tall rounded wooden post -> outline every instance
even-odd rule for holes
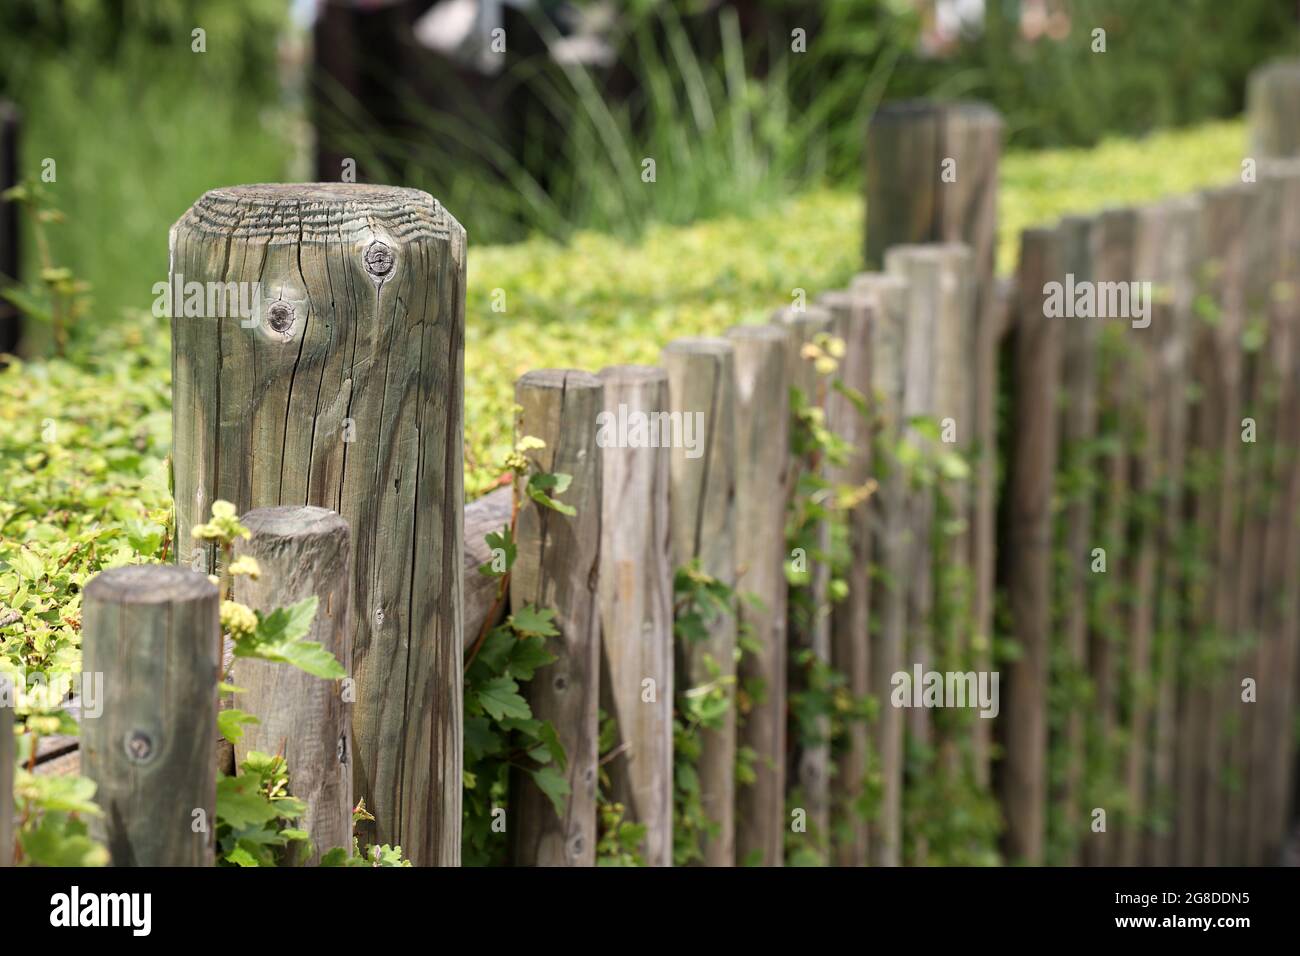
[[[792,471],[789,450],[789,382],[786,361],[788,332],[773,325],[745,325],[731,328],[726,335],[735,350],[736,536],[738,591],[758,599],[739,601],[738,618],[742,626],[748,626],[759,650],[741,657],[738,674],[741,691],[747,690],[737,744],[755,751],[753,784],[738,786],[736,797],[736,861],[741,865],[779,866],[783,863],[786,827],[785,794],[787,649],[787,601],[785,523]]]
[[[232,682],[245,691],[236,698],[237,707],[257,717],[260,723],[247,725],[234,749],[239,762],[251,751],[284,754],[288,767],[291,793],[307,805],[299,826],[310,834],[314,850],[305,863],[315,866],[322,853],[339,846],[351,851],[353,804],[351,706],[345,683],[321,679],[289,665],[248,658],[235,658]],[[235,542],[235,556],[252,556],[261,568],[257,579],[241,576],[235,579],[234,598],[263,614],[315,596],[319,602],[306,640],[318,642],[349,670],[351,665],[350,544],[347,523],[335,512],[311,506],[281,506],[251,511],[240,518],[253,537]]]
[[[694,437],[693,445],[672,448],[670,455],[671,554],[675,570],[697,559],[701,570],[728,587],[736,587],[735,510],[734,356],[732,343],[724,339],[678,339],[665,347],[661,357],[669,376],[669,411],[681,414],[683,437]],[[734,866],[734,772],[736,753],[735,678],[736,621],[732,613],[718,614],[710,624],[707,638],[695,644],[677,648],[681,688],[695,688],[720,682],[730,703],[718,729],[702,728],[699,776],[701,799],[706,817],[717,826],[717,833],[704,839],[704,865]]]
[[[1010,664],[1006,688],[1005,751],[1002,802],[1007,823],[1006,854],[1009,861],[1034,865],[1042,863],[1046,830],[1047,747],[1048,739],[1047,707],[1051,616],[1052,549],[1052,494],[1057,455],[1058,426],[1055,403],[1059,388],[1061,343],[1064,333],[1062,319],[1047,316],[1044,307],[1045,283],[1063,281],[1063,242],[1055,228],[1024,231],[1018,280],[1020,308],[1016,330],[1013,448],[1009,479],[1011,555],[1008,581],[1013,636],[1020,648],[1020,656]]]
[[[566,756],[565,773],[569,789],[563,814],[558,814],[549,797],[525,774],[515,774],[511,780],[512,832],[515,862],[522,865],[585,866],[595,865],[600,641],[598,595],[598,563],[601,526],[601,451],[597,444],[598,417],[604,409],[603,386],[599,378],[582,371],[549,369],[528,372],[516,383],[516,400],[520,408],[519,437],[530,436],[543,440],[546,447],[530,452],[545,472],[570,474],[571,484],[559,498],[576,509],[575,516],[565,515],[527,500],[519,512],[516,534],[518,556],[510,580],[511,606],[516,610],[532,605],[556,611],[554,622],[560,636],[546,643],[558,660],[539,669],[526,691],[535,717],[553,724]]]
[[[13,733],[14,717],[14,698],[15,690],[13,682],[8,676],[0,673],[0,868],[12,865],[14,843],[13,824],[14,820],[13,805],[13,793],[15,758],[15,741]]]
[[[608,445],[602,449],[602,501],[599,598],[603,660],[601,696],[603,705],[617,722],[621,752],[608,763],[614,800],[625,804],[625,819],[646,826],[643,858],[647,866],[670,866],[673,861],[673,573],[669,559],[669,453],[661,448]],[[613,366],[600,371],[606,411],[616,419],[637,414],[651,415],[668,409],[668,377],[661,367]]]
[[[216,823],[215,750],[220,637],[217,588],[202,574],[173,566],[137,565],[104,571],[88,582],[82,601],[84,672],[103,676],[104,706],[99,717],[84,716],[81,722],[81,770],[98,785],[95,800],[105,813],[91,822],[92,832],[107,845],[114,866],[181,866],[212,865]]]
[[[431,196],[416,190],[349,184],[235,186],[206,193],[175,226],[171,236],[175,488],[178,541],[188,545],[190,527],[206,519],[213,499],[232,500],[241,512],[281,504],[310,504],[338,511],[351,527],[353,543],[354,788],[376,817],[368,839],[400,845],[416,865],[457,865],[460,858],[462,750],[462,480],[465,233]],[[200,552],[177,553],[178,561],[205,568],[214,557]]]
[[[1279,60],[1256,69],[1250,75],[1248,83],[1247,108],[1250,125],[1250,146],[1253,156],[1257,160],[1300,156],[1300,59]]]

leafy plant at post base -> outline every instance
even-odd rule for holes
[[[619,743],[618,725],[614,718],[601,709],[599,716],[597,810],[598,837],[596,851],[597,866],[637,867],[645,865],[643,850],[648,828],[644,823],[631,822],[626,819],[626,806],[611,798],[612,782],[607,766],[626,749]]]
[[[0,193],[0,200],[19,203],[28,214],[39,259],[39,283],[0,289],[0,296],[11,302],[26,316],[51,327],[56,355],[63,356],[68,342],[68,329],[85,314],[90,304],[88,297],[89,285],[73,276],[71,270],[54,263],[45,230],[47,226],[64,222],[64,215],[51,205],[48,192],[38,180],[31,178]]]
[[[858,485],[832,481],[825,469],[847,465],[854,447],[831,428],[825,417],[829,392],[837,391],[856,414],[866,415],[866,398],[834,376],[847,349],[841,338],[821,332],[803,347],[801,357],[815,370],[815,394],[809,395],[796,386],[791,389],[791,456],[800,464],[788,509],[785,536],[788,555],[784,570],[789,587],[788,612],[791,634],[810,634],[831,611],[831,605],[848,595],[847,579],[853,560],[849,539],[848,515],[876,490],[875,480]],[[789,657],[789,705],[792,739],[799,751],[828,747],[832,774],[847,743],[848,725],[871,719],[876,705],[870,696],[853,697],[846,677],[808,646],[794,648]],[[786,831],[786,860],[792,866],[824,865],[834,832],[814,832],[807,820],[810,832]],[[790,814],[806,806],[805,794],[796,786],[787,794]],[[868,817],[872,806],[865,800],[848,809]],[[825,573],[825,600],[819,600],[817,574]],[[862,781],[864,793],[874,792]]]
[[[552,802],[560,816],[570,789],[565,774],[568,760],[553,724],[536,718],[521,691],[537,670],[557,660],[546,648],[546,639],[559,636],[553,609],[531,606],[514,609],[500,625],[492,626],[508,600],[510,576],[517,553],[515,538],[518,516],[526,501],[571,517],[577,511],[557,498],[570,486],[571,475],[547,472],[526,453],[546,448],[542,439],[524,435],[506,459],[506,473],[500,481],[512,483],[512,511],[509,525],[484,537],[494,556],[478,570],[498,583],[495,601],[466,656],[464,675],[464,755],[462,859],[465,866],[497,865],[507,862],[506,823],[512,772],[526,774]]]

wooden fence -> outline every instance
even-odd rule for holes
[[[695,772],[712,829],[701,846],[707,865],[827,861],[844,865],[991,862],[1042,864],[1260,864],[1278,860],[1292,814],[1300,569],[1300,161],[1262,160],[1254,180],[1137,208],[1117,208],[1024,231],[1016,276],[998,283],[993,273],[1000,121],[988,108],[910,105],[882,112],[868,133],[868,271],[843,289],[715,338],[668,342],[659,367],[531,371],[517,381],[521,433],[543,438],[540,466],[571,475],[568,517],[501,489],[460,508],[464,233],[436,203],[415,191],[353,186],[250,187],[206,195],[173,231],[174,269],[190,279],[275,281],[267,325],[174,319],[176,490],[180,540],[217,497],[247,508],[315,504],[252,514],[249,553],[267,557],[255,601],[318,594],[331,612],[319,635],[350,666],[356,697],[344,707],[341,684],[258,685],[276,735],[293,740],[293,770],[318,845],[339,843],[342,807],[361,796],[377,811],[376,834],[424,865],[459,862],[462,654],[488,622],[531,603],[555,609],[560,635],[527,692],[534,714],[553,723],[568,758],[562,813],[523,774],[512,779],[506,840],[517,864],[591,865],[598,840],[598,711],[614,718],[619,740],[608,756],[612,794],[647,831],[640,855],[651,866],[673,861],[673,701],[701,683],[725,687],[728,716],[703,734]],[[112,808],[101,824],[115,863],[210,863],[211,841],[188,824],[196,810],[212,816],[218,636],[212,554],[178,556],[201,570],[137,568],[104,572],[86,589],[86,664],[113,679],[104,717],[83,722],[83,764]],[[606,446],[596,440],[603,411],[702,417],[699,448]],[[673,638],[674,573],[689,565],[735,591],[734,607],[712,618],[702,641]],[[517,561],[505,603],[476,568],[493,557],[482,536],[510,524],[517,506]],[[737,782],[737,752],[748,754],[753,781]],[[133,689],[164,680],[167,699]]]

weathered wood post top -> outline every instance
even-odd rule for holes
[[[171,230],[169,295],[173,338],[173,421],[178,560],[206,570],[217,558],[203,542],[190,544],[190,530],[219,498],[233,502],[240,512],[282,505],[311,505],[337,511],[353,530],[351,589],[355,797],[364,798],[377,820],[360,834],[363,842],[398,843],[416,865],[459,863],[461,804],[461,638],[463,611],[463,384],[466,232],[433,197],[419,190],[378,185],[313,183],[248,185],[216,189],[203,195]]]

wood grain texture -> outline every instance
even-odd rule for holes
[[[14,832],[14,807],[13,800],[15,763],[14,710],[12,703],[15,687],[13,680],[6,675],[0,674],[0,867],[7,867],[13,864]]]
[[[1044,315],[1044,284],[1063,280],[1063,239],[1056,229],[1033,229],[1023,232],[1019,268],[1019,319],[1016,331],[1012,458],[1009,465],[1010,567],[1008,594],[1013,638],[1021,649],[1003,684],[1006,751],[1002,769],[1002,803],[1007,824],[1005,853],[1009,862],[1037,865],[1043,861],[1046,815],[1047,704],[1051,616],[1051,553],[1052,491],[1058,451],[1058,421],[1055,402],[1060,380],[1062,320]]]
[[[105,814],[90,821],[91,833],[108,847],[113,866],[190,866],[212,865],[216,791],[213,759],[216,743],[217,686],[220,648],[217,589],[203,574],[171,566],[141,565],[115,568],[96,575],[85,587],[82,612],[84,671],[103,675],[104,699],[100,717],[83,716],[81,723],[81,771],[98,785],[95,799]]]
[[[890,705],[893,675],[903,670],[907,614],[908,539],[905,477],[895,455],[903,423],[904,366],[909,329],[907,319],[908,284],[904,278],[879,273],[863,273],[854,278],[851,289],[871,302],[873,318],[870,328],[872,439],[872,470],[880,485],[870,501],[871,561],[874,570],[869,607],[870,685],[879,705],[873,738],[881,786],[879,811],[869,828],[869,852],[872,866],[896,866],[901,865],[904,711]]]
[[[242,762],[250,751],[285,755],[290,777],[290,792],[307,806],[297,825],[308,832],[314,845],[304,864],[318,865],[321,854],[337,846],[351,851],[353,802],[351,711],[343,682],[321,679],[289,665],[247,658],[235,658],[231,681],[245,691],[236,698],[238,708],[257,717],[260,723],[245,726],[241,739],[235,745],[236,762]],[[346,522],[335,512],[312,506],[279,506],[254,510],[240,517],[253,536],[235,542],[234,555],[253,557],[261,568],[257,580],[242,575],[234,581],[233,598],[264,614],[315,596],[319,603],[305,640],[319,643],[349,670],[351,664],[350,575],[350,536]]]
[[[871,693],[869,626],[871,521],[869,500],[864,498],[845,515],[850,561],[844,577],[848,593],[831,607],[831,662],[837,673],[844,677],[846,689],[856,701]],[[866,866],[869,860],[869,833],[866,816],[860,808],[865,793],[870,766],[869,728],[864,720],[848,720],[842,756],[831,780],[833,843],[832,861],[839,866]],[[846,290],[824,294],[818,301],[831,312],[834,334],[845,343],[845,353],[835,376],[840,384],[865,399],[871,394],[871,326],[875,304],[871,296]],[[830,465],[826,477],[837,486],[861,488],[871,480],[871,447],[870,424],[865,412],[838,389],[828,397],[827,424],[851,449],[844,465]]]
[[[495,490],[465,506],[463,519],[464,547],[463,569],[464,591],[463,643],[467,649],[477,636],[496,603],[498,584],[496,578],[479,573],[478,568],[492,559],[492,551],[486,541],[486,534],[500,531],[509,525],[512,511],[512,489],[507,486]],[[495,618],[499,619],[505,608],[497,606]],[[498,623],[494,618],[491,625]]]
[[[462,738],[462,615],[464,230],[434,199],[420,191],[350,184],[236,186],[206,193],[171,231],[171,281],[261,284],[260,312],[244,323],[237,315],[173,316],[173,413],[177,540],[185,542],[214,499],[229,499],[241,510],[284,504],[312,504],[339,512],[352,529],[353,549],[354,790],[377,817],[364,839],[401,845],[415,865],[458,865],[460,857]],[[178,561],[213,564],[211,554],[177,554]]]
[[[743,656],[738,666],[739,688],[744,693],[737,744],[755,751],[754,783],[736,788],[736,863],[779,867],[784,860],[787,714],[787,601],[785,519],[791,488],[788,334],[786,329],[772,325],[743,325],[728,330],[727,337],[734,349],[735,383],[736,525],[737,591],[758,601],[740,600],[737,623],[749,629],[760,650]]]
[[[830,530],[828,522],[819,521],[811,533],[816,545],[806,557],[809,579],[802,602],[791,596],[788,605],[788,644],[794,664],[789,668],[787,694],[807,691],[809,666],[799,666],[795,654],[808,650],[816,661],[831,663],[830,601],[829,588],[831,577],[829,563],[817,556],[830,553]],[[817,717],[813,727],[800,727],[797,722],[792,724],[793,738],[788,745],[795,777],[786,784],[797,801],[796,807],[806,812],[808,846],[820,859],[827,859],[830,831],[831,724],[826,717]],[[819,374],[803,350],[833,332],[833,317],[823,306],[813,305],[803,309],[787,308],[775,312],[772,322],[789,330],[786,363],[790,385],[802,395],[809,406],[826,410],[830,393],[827,378]],[[794,462],[790,488],[796,493],[802,473],[825,475],[825,463],[812,456]]]
[[[648,867],[673,865],[673,575],[669,557],[669,452],[658,448],[606,447],[602,449],[602,510],[599,585],[602,660],[600,701],[618,725],[618,755],[607,764],[614,800],[625,806],[625,819],[646,825],[643,859]],[[644,366],[613,366],[600,371],[606,411],[617,417],[621,405],[629,412],[655,413],[668,409],[668,377],[664,369]]]
[[[664,348],[660,359],[669,376],[669,410],[703,422],[702,442],[697,457],[689,457],[685,448],[672,448],[670,455],[670,543],[674,570],[698,560],[700,569],[729,587],[736,587],[736,477],[734,348],[727,339],[676,339]],[[733,612],[717,615],[708,627],[708,638],[689,646],[678,645],[676,655],[679,692],[721,681],[730,703],[719,729],[702,728],[698,774],[704,814],[717,825],[717,835],[704,838],[704,866],[734,866],[736,730],[735,699],[736,620]]]
[[[531,606],[553,609],[559,637],[548,640],[547,647],[558,660],[539,669],[525,691],[535,717],[553,724],[567,759],[565,774],[570,790],[560,815],[548,797],[522,772],[511,775],[511,829],[514,863],[539,866],[589,866],[595,863],[600,645],[598,595],[602,508],[601,454],[597,444],[597,417],[605,407],[601,379],[583,371],[546,369],[526,373],[516,383],[516,402],[520,408],[516,439],[531,435],[545,442],[545,447],[528,453],[544,472],[572,475],[571,486],[558,498],[576,509],[576,516],[567,516],[529,500],[520,510],[516,531],[517,555],[510,578],[510,599],[513,610]]]

